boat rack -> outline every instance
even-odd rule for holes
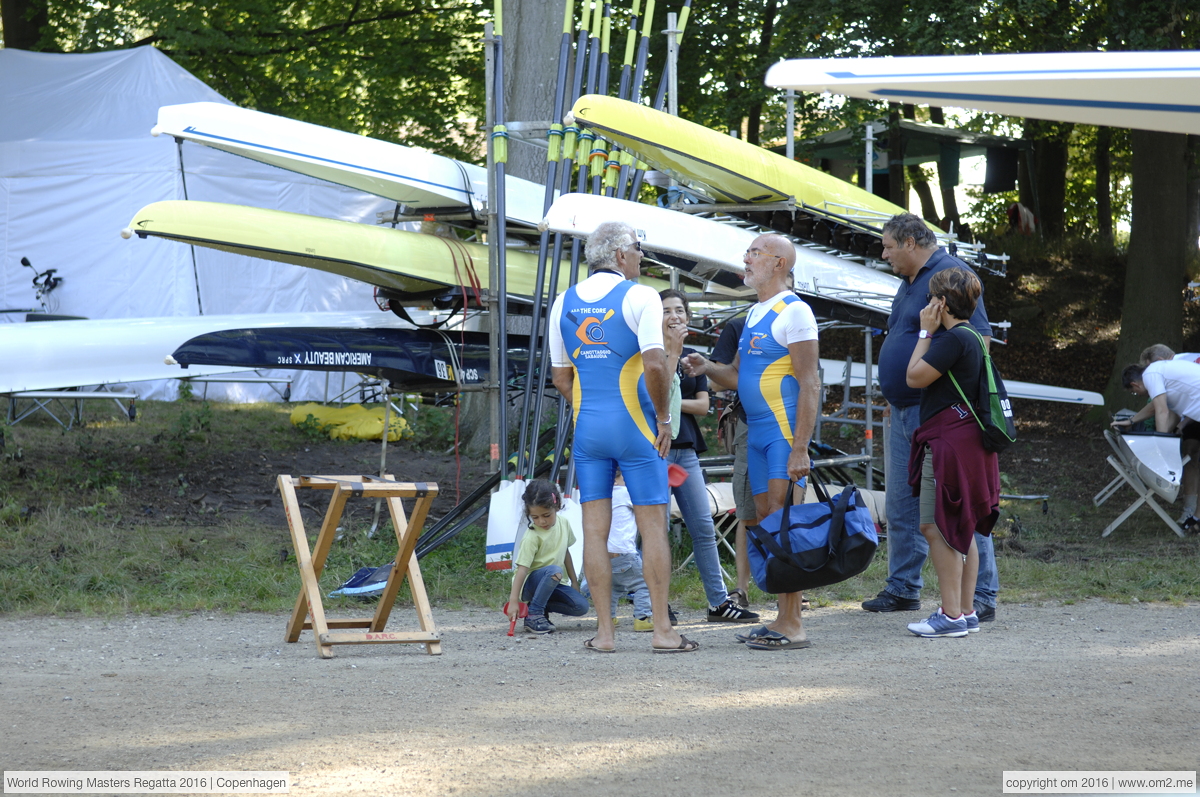
[[[132,423],[136,418],[136,400],[138,396],[136,392],[111,390],[103,385],[93,390],[65,389],[57,390],[21,391],[4,394],[8,401],[6,422],[10,427],[39,412],[44,412],[66,431],[77,425],[84,426],[83,403],[89,400],[113,400],[118,408]],[[21,410],[19,406],[19,401],[29,401],[30,405]],[[56,407],[65,416],[61,418],[55,411]],[[127,401],[128,405],[122,405],[121,401]]]
[[[749,228],[757,228],[782,234],[802,245],[841,257],[857,260],[870,267],[889,270],[882,262],[881,228],[889,216],[837,203],[829,203],[824,207],[796,203],[793,196],[784,201],[768,203],[674,203],[670,209],[691,214],[711,214],[728,217],[714,219]],[[1009,256],[985,253],[983,245],[963,242],[945,233],[936,233],[939,243],[946,246],[952,255],[958,256],[978,269],[1003,277],[1006,273]]]

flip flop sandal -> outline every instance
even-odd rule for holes
[[[584,642],[584,647],[588,650],[600,653],[614,653],[616,648],[602,648],[593,644],[595,637],[589,639]]]
[[[656,654],[679,653],[693,652],[699,649],[699,643],[690,640],[685,636],[681,635],[681,641],[679,646],[671,648],[652,647],[652,652]]]
[[[751,649],[772,651],[776,650],[799,649],[811,647],[811,642],[806,639],[794,641],[778,632],[771,631],[766,635],[747,641],[746,647]]]
[[[734,635],[735,639],[738,643],[745,643],[765,635],[772,633],[765,625],[746,632],[739,632]]]

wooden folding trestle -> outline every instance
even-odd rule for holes
[[[302,584],[287,630],[286,642],[297,642],[303,630],[313,630],[320,658],[333,658],[333,644],[424,643],[429,654],[440,655],[440,635],[436,628],[414,550],[431,504],[438,491],[437,483],[396,483],[390,475],[383,478],[368,476],[302,476],[298,478],[280,474],[278,481],[295,550]],[[396,558],[373,618],[326,620],[319,584],[319,579],[347,502],[352,496],[386,500],[398,545]],[[314,548],[310,552],[296,491],[299,487],[331,491],[330,502]],[[407,577],[421,631],[384,631],[400,586]],[[417,498],[411,516],[406,514],[401,498]],[[331,629],[367,628],[365,632],[331,631]]]

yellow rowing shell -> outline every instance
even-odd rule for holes
[[[905,210],[846,181],[752,144],[639,104],[600,95],[585,95],[576,102],[571,112],[577,124],[595,131],[681,183],[699,188],[721,202],[752,203],[781,201],[794,196],[796,203],[838,214],[877,222]]]
[[[488,246],[420,233],[232,204],[174,200],[151,203],[137,212],[123,236],[155,237],[320,270],[406,294],[429,294],[450,287],[478,285],[483,290],[489,289]],[[536,280],[537,254],[509,249],[506,253],[507,293],[532,297]],[[559,286],[565,288],[567,271],[560,273]],[[586,266],[580,265],[579,280],[586,276]],[[641,280],[659,287],[659,280]]]

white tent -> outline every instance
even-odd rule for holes
[[[19,263],[26,256],[39,271],[54,267],[64,282],[53,293],[49,310],[97,319],[256,313],[369,310],[374,307],[370,286],[312,270],[158,240],[122,239],[119,234],[140,207],[158,200],[191,199],[250,205],[372,224],[377,211],[393,208],[386,200],[197,145],[149,135],[161,105],[203,101],[227,102],[155,48],[146,47],[95,54],[46,54],[0,48],[0,280],[0,309],[35,307],[32,271]],[[207,393],[211,399],[262,400],[276,396],[267,386],[249,384],[213,384]],[[293,399],[320,399],[326,394],[325,374],[297,371],[292,387]],[[144,398],[171,399],[177,394],[174,381],[139,383],[137,390]],[[23,322],[21,313],[1,313],[0,324]]]

